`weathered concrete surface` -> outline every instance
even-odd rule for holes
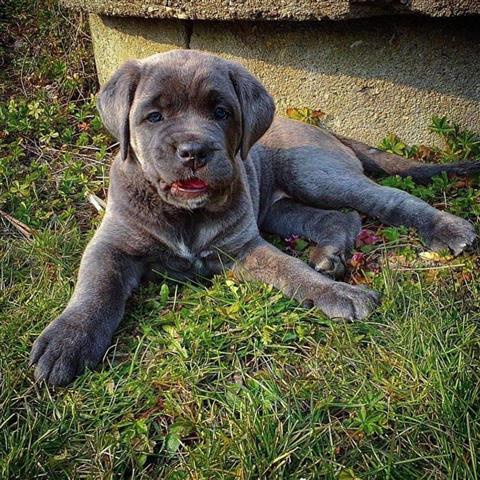
[[[431,142],[434,138],[426,131],[432,115],[445,115],[465,127],[478,131],[480,124],[480,29],[475,19],[438,20],[422,18],[403,17],[335,22],[294,23],[274,22],[239,22],[233,23],[168,21],[91,16],[91,22],[99,77],[103,83],[126,58],[142,57],[172,48],[193,48],[205,50],[242,63],[262,80],[277,101],[278,112],[282,115],[287,107],[308,107],[326,112],[325,125],[339,133],[375,144],[388,132],[394,132],[409,142]]]
[[[359,18],[373,16],[399,14],[419,14],[433,16],[457,16],[475,14],[480,14],[480,0],[260,0],[96,0],[61,0],[62,4],[74,8],[80,8],[92,13],[116,16],[134,16],[146,18],[170,18],[200,20],[314,20]]]
[[[188,48],[188,37],[184,22],[177,20],[162,20],[161,24],[151,20],[137,18],[133,19],[118,17],[101,17],[94,15],[90,15],[90,27],[92,35],[95,59],[100,83],[105,82],[113,71],[126,59],[147,57],[155,53],[160,53],[176,48]]]

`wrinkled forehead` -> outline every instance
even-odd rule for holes
[[[174,106],[178,108],[199,104],[212,103],[224,103],[236,105],[238,101],[234,87],[230,77],[227,63],[215,58],[200,56],[199,58],[191,57],[161,55],[151,60],[147,60],[142,67],[142,76],[135,95],[138,108],[146,107],[153,103],[159,104],[167,108]]]

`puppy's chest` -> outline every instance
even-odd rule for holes
[[[203,216],[183,213],[177,216],[163,215],[160,221],[147,222],[143,223],[141,228],[148,238],[146,253],[155,263],[160,262],[170,273],[180,272],[187,276],[196,275],[209,276],[222,272],[222,264],[225,260],[220,258],[221,252],[229,252],[229,235],[223,222],[208,218]]]
[[[173,251],[174,255],[170,257],[167,263],[168,268],[178,271],[190,271],[194,274],[198,275],[209,276],[217,272],[218,257],[213,250],[205,249],[195,252],[182,241],[176,243]]]
[[[191,250],[182,242],[178,242],[174,248],[169,248],[161,247],[155,254],[150,257],[150,262],[151,270],[157,273],[161,272],[165,272],[170,278],[180,280],[199,280],[202,278],[209,278],[216,274],[221,273],[228,262],[221,258],[220,254],[213,250],[206,249],[195,252]]]
[[[167,246],[165,263],[168,270],[179,272],[187,272],[194,275],[210,276],[221,271],[221,262],[218,247],[214,239],[214,232],[203,229],[199,231],[193,229],[187,232],[177,228],[168,238],[164,245]]]

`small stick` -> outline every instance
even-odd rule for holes
[[[429,270],[450,269],[465,267],[465,264],[458,264],[456,265],[452,265],[436,266],[428,267],[408,268],[390,268],[391,270],[396,271],[414,271]]]
[[[13,217],[7,213],[1,210],[0,211],[0,216],[9,222],[25,237],[29,240],[33,237],[33,231],[26,225]]]

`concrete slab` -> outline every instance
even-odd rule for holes
[[[480,0],[260,0],[96,0],[60,0],[63,5],[73,8],[79,8],[92,13],[116,16],[132,16],[148,18],[170,18],[198,20],[312,20],[360,18],[383,15],[416,14],[432,16],[456,16],[480,14]]]

